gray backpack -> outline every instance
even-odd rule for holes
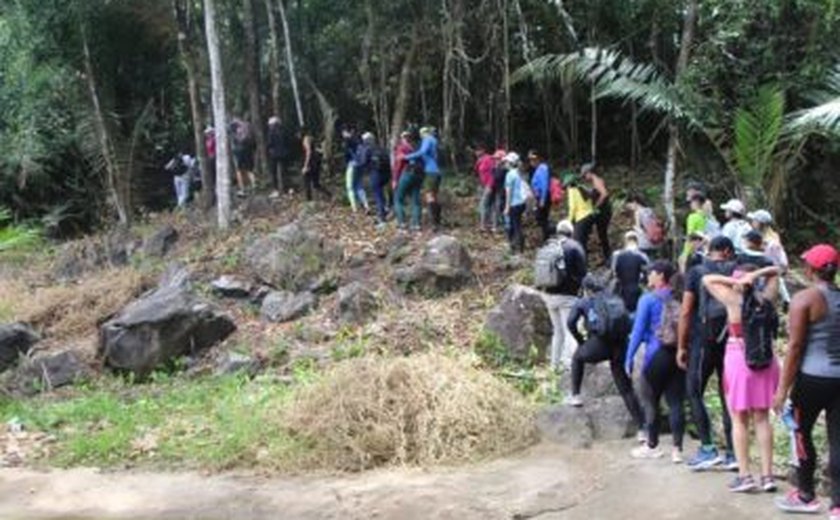
[[[540,289],[555,289],[561,286],[567,276],[565,258],[562,240],[551,240],[537,251],[535,263],[534,280],[535,286]]]

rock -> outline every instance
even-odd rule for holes
[[[96,239],[90,238],[66,244],[59,253],[53,265],[53,277],[59,281],[69,281],[77,278],[84,274],[105,267],[117,267],[127,265],[130,257],[135,252],[137,240],[135,236],[129,231],[120,228],[112,231],[102,237]]]
[[[251,377],[259,373],[262,364],[256,359],[246,355],[233,352],[224,352],[217,356],[215,363],[215,367],[214,371],[216,375],[226,375],[244,371]]]
[[[32,346],[40,340],[39,335],[28,325],[21,323],[10,323],[12,324],[0,325],[0,372],[4,371],[17,363],[21,355],[26,355],[30,350]]]
[[[143,245],[143,256],[150,257],[163,258],[172,248],[177,242],[179,236],[177,231],[173,226],[166,224],[145,239]]]
[[[411,267],[400,269],[395,272],[396,281],[407,290],[418,288],[434,293],[447,292],[458,289],[473,279],[472,261],[466,249],[456,238],[446,235],[440,235],[428,242],[418,263]]]
[[[586,364],[584,371],[584,379],[581,392],[585,399],[605,397],[618,395],[618,391],[615,385],[609,363],[605,361],[597,364]]]
[[[233,298],[248,298],[251,294],[253,288],[250,282],[236,275],[224,275],[211,282],[211,287],[214,293],[222,297]]]
[[[404,234],[400,234],[395,237],[387,246],[385,250],[385,259],[391,264],[397,264],[401,262],[410,255],[412,250],[410,238]]]
[[[281,228],[273,234],[259,238],[246,248],[243,259],[245,267],[257,278],[268,285],[292,291],[300,291],[308,288],[336,266],[342,259],[343,253],[340,247],[325,239],[316,233],[306,229],[300,223],[293,223]]]
[[[241,216],[246,220],[269,217],[274,214],[274,210],[271,199],[265,195],[256,195],[245,198],[242,202],[240,209]]]
[[[613,395],[607,397],[592,399],[585,399],[583,408],[590,417],[594,428],[594,438],[599,441],[620,440],[634,436],[637,432],[638,428],[620,396]]]
[[[297,319],[307,314],[317,304],[314,295],[308,292],[296,294],[286,291],[276,291],[270,293],[264,298],[261,308],[261,316],[268,321],[281,323]]]
[[[161,288],[170,288],[189,289],[192,284],[193,273],[186,267],[178,263],[173,263],[168,265],[160,277],[158,287]]]
[[[342,322],[351,323],[362,323],[368,319],[379,307],[379,302],[376,295],[359,282],[354,282],[346,286],[340,288],[338,292],[338,298],[339,318]]]
[[[543,439],[555,443],[568,445],[577,448],[589,448],[595,438],[595,427],[591,418],[584,408],[577,408],[565,405],[556,405],[540,410],[537,415],[537,427]]]
[[[188,289],[181,287],[163,287],[126,306],[118,315],[101,326],[98,352],[105,364],[113,369],[130,371],[143,378],[155,369],[183,355],[195,353],[222,341],[236,329],[234,322],[228,317],[193,295]]]
[[[508,350],[513,358],[522,361],[529,361],[531,354],[532,348],[536,348],[538,360],[545,360],[547,348],[551,344],[553,332],[552,322],[546,305],[540,292],[522,285],[513,285],[506,290],[499,304],[489,313],[485,326],[486,331],[496,336]]]
[[[16,390],[28,395],[34,394],[40,391],[47,391],[83,380],[91,376],[92,371],[87,367],[73,351],[66,351],[56,354],[39,357],[27,362],[18,369],[12,380],[11,387]]]

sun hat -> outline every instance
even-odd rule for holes
[[[725,211],[740,215],[744,215],[746,210],[743,202],[738,199],[729,199],[726,203],[721,205],[720,208]]]
[[[838,265],[838,252],[833,246],[826,244],[819,244],[812,247],[807,251],[801,255],[801,259],[814,269],[821,270],[831,264]]]
[[[748,220],[754,221],[763,224],[772,224],[773,220],[772,216],[769,211],[762,209],[756,211],[748,213],[747,216]]]

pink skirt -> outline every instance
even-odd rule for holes
[[[730,413],[770,409],[779,383],[780,371],[778,363],[775,356],[771,362],[770,366],[760,370],[752,370],[746,364],[744,340],[740,337],[730,335],[726,347],[724,362],[724,392]]]

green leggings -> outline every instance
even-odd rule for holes
[[[408,170],[401,175],[394,198],[394,205],[397,218],[399,224],[405,225],[406,219],[404,201],[406,197],[410,197],[412,208],[411,221],[411,225],[418,228],[420,225],[422,209],[421,202],[421,190],[423,183],[423,174]]]

